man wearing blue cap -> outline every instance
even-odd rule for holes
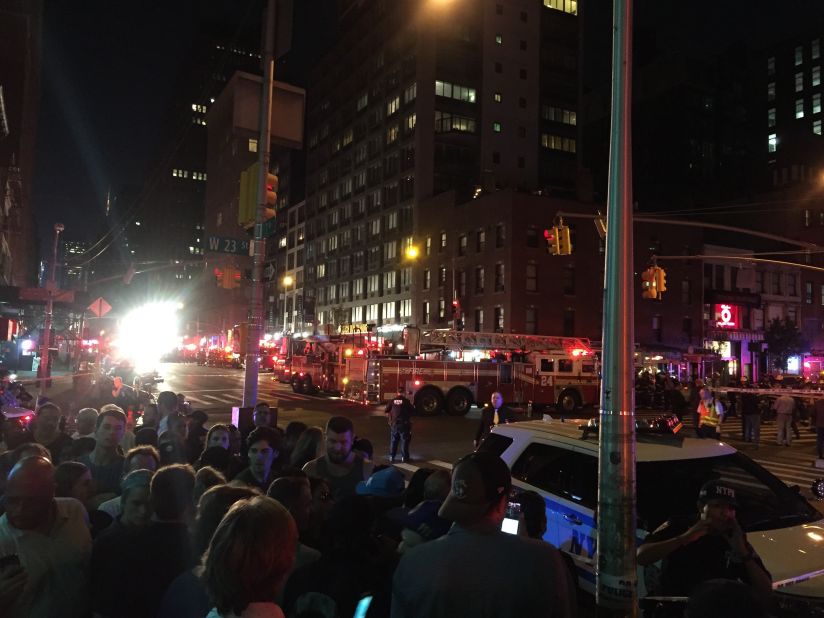
[[[771,577],[751,545],[747,542],[745,534],[736,518],[737,501],[735,488],[720,480],[713,480],[704,484],[699,492],[698,505],[699,516],[697,521],[669,520],[648,536],[637,550],[637,561],[640,566],[646,566],[662,560],[659,594],[667,596],[690,596],[695,588],[702,582],[719,579],[737,580],[748,584],[758,596],[766,602],[772,591]]]

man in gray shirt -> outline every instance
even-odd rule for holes
[[[449,532],[441,538],[413,548],[404,554],[394,575],[391,618],[426,616],[430,618],[464,616],[498,618],[567,617],[576,614],[575,600],[567,569],[558,550],[543,542],[504,533],[501,529],[511,490],[511,476],[506,464],[496,455],[486,452],[475,452],[459,460],[453,471],[451,490],[438,514],[454,523]]]

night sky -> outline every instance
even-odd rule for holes
[[[138,3],[87,0],[77,2],[45,1],[37,164],[34,198],[42,245],[47,245],[54,221],[66,223],[66,238],[92,240],[101,234],[106,192],[128,185],[141,187],[162,147],[160,126],[169,113],[175,82],[193,42],[197,19],[220,3],[213,0],[148,0]],[[658,0],[636,1],[636,31],[651,33],[658,48],[689,55],[713,53],[737,39],[753,47],[785,35],[791,29],[807,23],[824,23],[824,2],[740,0],[706,4],[662,2]],[[609,71],[611,1],[589,0],[590,19],[585,36],[586,48],[602,61],[600,69]],[[312,49],[317,32],[330,26],[307,21],[294,35],[302,38],[303,48]],[[318,15],[329,8],[331,0],[296,0],[308,15]],[[255,9],[259,0],[237,0],[232,4],[235,15]]]

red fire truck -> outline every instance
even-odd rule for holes
[[[347,359],[343,380],[345,398],[368,404],[376,404],[391,399],[401,388],[411,397],[420,414],[434,414],[445,408],[452,415],[465,415],[474,403],[482,404],[488,402],[493,392],[500,391],[507,403],[529,405],[535,410],[553,406],[568,414],[583,405],[597,403],[599,391],[599,367],[588,339],[514,334],[481,333],[447,330],[423,332],[410,326],[405,333],[405,350],[408,356],[368,356]]]
[[[340,381],[346,371],[347,361],[354,358],[366,358],[370,353],[375,354],[379,353],[383,345],[383,340],[369,333],[322,336],[311,336],[291,341],[290,382],[294,392],[312,394],[320,391],[335,394],[341,394],[343,383]]]

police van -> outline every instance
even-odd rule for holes
[[[789,487],[768,471],[728,444],[714,440],[683,437],[672,432],[644,431],[639,427],[636,450],[637,510],[637,544],[670,517],[696,517],[698,491],[708,480],[719,479],[735,487],[739,505],[737,517],[750,542],[771,574],[781,607],[790,615],[820,615],[824,610],[824,529],[824,517],[800,495],[797,488]],[[564,552],[570,559],[580,587],[595,594],[596,541],[595,514],[598,486],[598,426],[582,426],[586,421],[541,420],[496,426],[479,448],[499,455],[510,467],[515,488],[536,490],[546,502],[547,528],[544,539]],[[638,568],[639,597],[646,596],[645,569]]]

